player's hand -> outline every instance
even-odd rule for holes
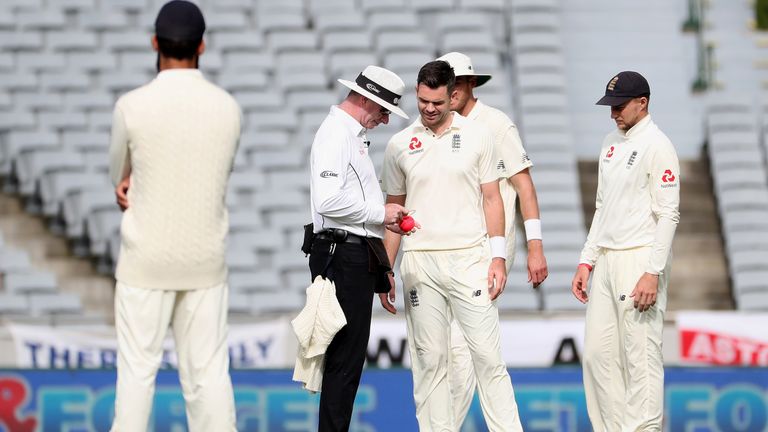
[[[399,225],[403,217],[407,216],[410,212],[401,205],[394,203],[387,203],[385,206],[385,215],[383,223],[386,229],[400,235],[409,235],[421,226],[417,222],[414,229],[408,232],[402,230]]]
[[[546,259],[543,253],[543,245],[541,240],[536,239],[528,241],[528,282],[533,284],[534,289],[548,277],[548,271]]]
[[[581,303],[585,304],[589,301],[587,290],[589,278],[590,271],[587,267],[583,265],[579,265],[572,281],[572,291],[574,295]]]
[[[495,300],[503,291],[505,287],[507,278],[506,271],[505,259],[496,257],[492,259],[488,272],[488,287],[490,298],[491,300]]]
[[[121,181],[115,189],[116,201],[121,210],[121,211],[125,211],[129,206],[127,195],[128,190],[130,186],[130,177],[127,177]]]
[[[648,273],[644,273],[640,278],[629,297],[634,299],[634,306],[640,313],[648,310],[655,304],[657,299],[658,281],[659,276]]]
[[[396,314],[396,308],[394,304],[396,297],[396,289],[395,284],[394,277],[393,273],[388,273],[388,278],[390,285],[390,289],[389,293],[379,293],[379,296],[382,307],[390,313],[392,314]]]

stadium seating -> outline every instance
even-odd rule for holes
[[[495,77],[476,92],[485,101],[514,116],[535,166],[532,172],[539,192],[546,245],[553,276],[536,292],[526,284],[524,234],[518,233],[520,253],[499,306],[502,311],[532,311],[580,308],[570,296],[570,276],[585,236],[567,92],[561,2],[522,0],[403,0],[382,2],[373,0],[283,0],[279,1],[209,0],[200,2],[208,20],[207,49],[200,66],[207,76],[233,93],[243,109],[243,134],[228,192],[231,232],[227,261],[231,270],[231,310],[247,314],[298,310],[309,278],[306,259],[298,250],[302,224],[309,220],[308,154],[314,132],[327,111],[347,90],[335,82],[340,77],[351,79],[367,64],[381,64],[394,70],[406,80],[405,111],[416,114],[413,86],[419,66],[448,50],[461,50],[472,56],[477,70],[490,72]],[[119,95],[148,81],[154,76],[155,58],[148,44],[160,0],[97,0],[66,6],[56,2],[7,1],[0,4],[0,172],[7,189],[40,203],[39,213],[62,227],[76,254],[86,254],[112,268],[119,249],[120,215],[106,174],[112,106]],[[75,300],[55,297],[8,299],[9,310],[23,309],[42,314],[60,314],[52,305],[59,298],[61,309],[71,312],[83,306]],[[371,155],[380,170],[387,138],[408,123],[392,116],[390,125],[370,132]],[[35,278],[14,276],[8,279],[15,292],[25,291]],[[40,276],[35,283],[55,291],[55,279]],[[1,265],[23,267],[24,257],[3,259]]]
[[[764,252],[768,247],[768,239],[765,235],[768,230],[768,176],[763,150],[760,145],[760,131],[757,124],[758,114],[754,106],[748,103],[750,98],[727,96],[710,104],[706,118],[706,126],[708,138],[708,153],[711,160],[712,175],[726,248],[726,256],[733,288],[733,295],[738,308],[744,310],[758,310],[766,308],[768,295],[768,262]]]

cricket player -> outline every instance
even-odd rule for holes
[[[671,264],[671,246],[679,219],[680,173],[675,147],[652,120],[648,110],[650,90],[647,80],[637,72],[624,71],[611,78],[598,105],[608,105],[617,128],[604,139],[600,155],[595,215],[572,284],[573,294],[583,303],[587,303],[583,371],[588,413],[595,432],[662,431],[663,381],[662,334]],[[588,278],[594,270],[591,288],[587,294]]]
[[[477,73],[469,57],[461,53],[451,52],[437,59],[447,61],[451,65],[456,76],[455,91],[451,101],[451,109],[470,119],[478,121],[490,129],[494,137],[494,149],[497,157],[496,168],[498,172],[500,192],[504,203],[506,238],[507,246],[506,263],[507,273],[511,270],[515,255],[515,234],[516,200],[519,195],[527,242],[528,256],[527,264],[528,282],[537,287],[548,276],[547,265],[543,250],[540,216],[536,191],[529,170],[533,164],[524,149],[516,126],[506,114],[481,102],[473,93],[473,89],[482,85],[491,79],[491,75]],[[462,425],[470,407],[476,386],[476,379],[471,357],[465,340],[454,320],[451,332],[451,367],[449,371],[450,385],[453,396],[457,425]]]
[[[228,291],[225,246],[228,224],[225,202],[228,181],[238,144],[241,126],[241,110],[232,96],[207,80],[197,68],[198,59],[204,50],[205,21],[200,9],[191,2],[175,0],[163,5],[157,17],[152,45],[158,53],[158,75],[151,82],[120,97],[114,109],[110,151],[110,175],[116,187],[117,200],[124,212],[121,227],[121,244],[116,273],[115,315],[118,349],[115,413],[112,432],[147,431],[152,408],[156,374],[162,360],[163,344],[168,328],[172,326],[178,357],[178,366],[189,430],[195,432],[236,431],[235,406],[229,371],[227,336]]]
[[[488,128],[451,110],[450,102],[455,83],[454,71],[446,61],[433,61],[423,66],[418,74],[416,91],[420,118],[391,138],[386,149],[382,179],[388,202],[397,203],[416,210],[421,229],[404,239],[401,269],[417,419],[421,431],[458,431],[448,379],[450,330],[452,315],[457,320],[469,346],[478,380],[480,396],[486,410],[490,431],[521,431],[511,381],[500,351],[498,309],[493,301],[503,291],[506,281],[504,225],[504,211],[495,164],[493,136]],[[400,235],[386,232],[385,243],[390,259],[393,263],[402,239]],[[392,309],[395,296],[394,288],[389,294],[379,294],[382,304]]]

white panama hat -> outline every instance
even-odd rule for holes
[[[437,60],[445,61],[449,63],[453,69],[456,77],[465,76],[475,76],[477,79],[476,88],[486,83],[492,76],[488,74],[476,74],[470,58],[466,55],[458,52],[450,52],[438,58]]]
[[[367,66],[358,76],[354,82],[338,78],[338,82],[352,90],[372,100],[382,107],[385,108],[403,118],[408,119],[408,116],[398,105],[405,90],[405,85],[401,78],[394,73],[386,69],[376,66]]]

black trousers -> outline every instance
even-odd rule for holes
[[[375,280],[375,273],[369,271],[369,257],[368,246],[364,241],[362,244],[346,243],[337,243],[329,270],[329,277],[335,284],[337,298],[345,315],[348,324],[335,335],[325,354],[325,362],[319,409],[319,432],[348,431],[354,402],[362,373],[369,338]],[[317,239],[313,243],[309,261],[312,279],[321,273],[326,265],[331,245],[330,241]]]

